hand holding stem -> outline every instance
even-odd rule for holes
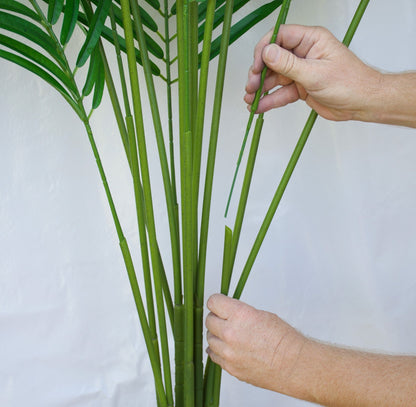
[[[416,390],[414,384],[416,377],[416,356],[403,356],[381,355],[342,348],[317,342],[304,336],[274,314],[256,309],[238,300],[219,294],[215,294],[209,298],[207,305],[211,312],[206,318],[207,336],[209,347],[207,351],[213,361],[234,376],[253,385],[329,407],[350,407],[354,406],[377,407],[416,407]]]
[[[362,62],[356,55],[340,42],[327,30],[321,27],[308,27],[296,25],[282,25],[275,44],[269,45],[271,33],[267,34],[258,44],[255,49],[253,65],[249,72],[245,100],[251,106],[254,100],[255,93],[260,85],[260,78],[262,70],[265,65],[269,68],[262,92],[272,91],[260,100],[256,113],[262,113],[274,108],[281,107],[302,99],[321,116],[334,121],[353,120],[394,124],[416,127],[414,111],[416,104],[416,97],[412,90],[416,84],[416,73],[383,74]]]

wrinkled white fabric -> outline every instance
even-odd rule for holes
[[[0,406],[5,407],[156,407],[151,370],[107,202],[83,126],[60,95],[29,73],[1,59],[0,66]],[[334,123],[318,119],[262,248],[242,299],[257,307],[277,313],[307,335],[338,344],[385,352],[416,353],[416,213],[416,135],[414,129],[359,123]],[[274,15],[230,49],[218,151],[208,257],[206,295],[219,291],[224,223],[222,214],[248,113],[242,100],[253,49],[259,38],[273,25]],[[240,271],[309,111],[305,106],[300,103],[267,114],[235,270]],[[388,1],[372,1],[350,48],[368,63],[387,71],[415,70],[416,6],[414,0]],[[102,105],[92,118],[93,128],[124,229],[139,270],[140,266],[137,231],[130,177],[107,94]],[[326,26],[341,39],[359,1],[294,0],[287,22]],[[249,386],[223,374],[222,405],[230,407],[269,406],[302,407],[310,404]],[[158,161],[151,161],[155,208],[162,250],[169,254],[166,215]],[[154,154],[155,144],[150,135],[149,150]],[[235,198],[230,213],[235,213]],[[156,82],[163,92],[164,83]],[[150,112],[147,127],[151,128]]]

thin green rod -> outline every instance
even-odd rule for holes
[[[169,406],[173,406],[173,401],[172,386],[167,336],[165,311],[163,297],[163,290],[161,280],[161,274],[154,219],[153,206],[145,138],[143,116],[135,53],[132,23],[130,17],[130,5],[128,0],[121,0],[121,4],[126,46],[132,97],[137,141],[137,147],[139,151],[140,163],[140,167],[143,183],[143,195],[145,203],[146,215],[153,271],[153,276],[157,309],[163,370],[167,402]],[[134,0],[132,4],[134,9]]]
[[[180,164],[181,192],[182,244],[184,296],[184,349],[183,353],[184,361],[184,395],[183,406],[188,407],[195,407],[194,374],[194,262],[194,240],[192,224],[192,141],[190,94],[190,75],[189,58],[190,52],[189,31],[189,0],[178,0],[177,5],[178,59],[179,84],[180,142]]]
[[[139,8],[136,0],[131,0],[132,11],[134,19],[133,19],[136,31],[138,34],[138,40],[142,58],[145,80],[149,98],[152,115],[162,174],[168,216],[173,264],[175,298],[180,295],[181,288],[180,265],[180,247],[178,237],[175,206],[170,179],[170,174],[164,141],[163,131],[160,116],[150,61],[147,48],[146,40]]]
[[[228,198],[224,217],[227,217],[228,212],[236,180],[245,148],[248,137],[254,117],[255,113],[257,110],[260,99],[262,95],[262,91],[264,84],[267,72],[267,67],[264,67],[261,73],[261,80],[260,85],[257,91],[256,90],[255,98],[252,105],[251,110],[242,144],[239,154]],[[281,24],[285,23],[289,9],[291,0],[284,0],[279,13],[270,41],[271,44],[276,42],[277,37]]]
[[[207,246],[210,210],[215,163],[217,145],[223,93],[226,65],[233,6],[233,0],[227,0],[226,5],[226,10],[224,20],[218,65],[213,109],[207,163],[205,178],[205,183],[200,233],[199,264],[199,281],[198,285],[203,288],[202,276],[204,276],[206,264]]]
[[[120,79],[120,83],[121,85],[124,104],[125,112],[125,116],[131,116],[131,111],[128,93],[127,88],[127,84],[123,64],[121,53],[121,50],[118,37],[117,26],[113,9],[113,5],[111,5],[109,14],[110,16],[111,29],[112,31],[114,44],[116,53],[117,63]]]
[[[194,139],[193,183],[193,196],[194,202],[198,203],[200,181],[202,145],[205,116],[206,101],[208,81],[209,66],[211,46],[216,0],[207,0],[207,6],[202,54],[201,61],[198,98],[198,103],[196,129]],[[203,307],[204,295],[205,267],[198,266],[196,296],[196,307]]]
[[[112,7],[110,9],[110,14],[111,26],[113,33],[114,44],[116,49],[117,63],[120,77],[120,81],[122,88],[123,100],[125,105],[127,130],[129,134],[135,134],[133,118],[132,118],[128,93],[121,53],[121,49],[119,44],[115,19]],[[167,308],[172,325],[173,327],[173,306],[169,287],[166,276],[162,259],[159,251],[159,261],[160,265],[163,291]],[[154,315],[153,304],[153,297],[151,294],[149,299],[146,295],[146,300],[148,308],[149,322],[152,330],[153,325],[152,315]],[[150,268],[143,266],[143,271],[145,283],[150,287]],[[147,242],[141,235],[140,240],[144,243],[140,243],[141,248],[146,248],[146,255],[142,254],[143,257],[147,257],[147,263],[148,261],[148,249]],[[142,205],[144,208],[143,191],[139,174],[139,190],[143,204]],[[146,292],[152,294],[150,290],[146,288]],[[109,86],[109,93],[112,94],[112,90]],[[104,65],[108,67],[108,63],[105,61]],[[128,156],[129,163],[130,165],[130,157]],[[110,75],[111,83],[112,79]]]
[[[232,242],[230,250],[230,259],[229,264],[230,270],[228,271],[230,280],[235,260],[244,217],[253,174],[259,144],[264,121],[263,114],[260,114],[256,121],[255,127],[252,140],[242,187],[240,197],[238,208],[233,230]]]
[[[123,117],[121,110],[120,103],[117,94],[116,90],[109,66],[101,40],[99,45],[105,73],[105,79],[113,110],[115,115],[117,124],[122,141],[124,149],[129,162],[130,153],[129,150],[127,129]]]
[[[238,299],[241,295],[251,270],[266,234],[269,227],[292,174],[304,147],[318,115],[314,110],[312,110],[307,121],[297,144],[282,178],[276,191],[263,222],[254,243],[234,293],[233,297]],[[344,45],[349,46],[367,7],[370,0],[361,0],[345,36],[343,41]]]
[[[169,31],[169,20],[168,11],[169,9],[168,0],[164,0],[164,18],[165,40],[166,77],[167,95],[168,121],[169,144],[170,164],[170,170],[172,190],[173,197],[175,206],[177,206],[176,174],[175,167],[175,158],[174,145],[173,134],[174,136],[173,127],[173,120],[172,97],[171,63],[170,58],[170,50]],[[175,302],[181,302],[177,297]],[[175,294],[180,295],[180,291]],[[178,226],[175,227],[178,229]]]
[[[202,54],[200,71],[195,133],[193,139],[193,166],[192,191],[194,231],[196,237],[198,233],[198,211],[200,180],[202,145],[206,102],[209,66],[214,16],[215,12],[215,0],[207,0],[207,9],[205,17],[205,27]],[[205,270],[201,270],[197,262],[195,269],[196,273],[195,282],[196,287],[195,298],[194,360],[195,366],[195,407],[202,407],[203,403],[203,320]],[[194,255],[198,260],[198,248],[196,246]],[[198,238],[195,238],[195,244],[198,245]]]
[[[138,224],[142,264],[146,296],[147,312],[150,328],[155,346],[157,343],[156,324],[152,289],[150,264],[146,231],[145,214],[142,187],[140,177],[137,153],[137,148],[132,148],[128,158],[132,171],[135,200],[137,220]],[[118,39],[116,23],[112,5],[110,7],[110,19],[117,59],[117,63],[122,91],[124,104],[126,115],[126,121],[128,136],[128,145],[135,145],[135,132],[133,118],[131,112],[129,99],[126,81],[120,47]]]
[[[234,225],[230,259],[230,269],[228,272],[230,279],[231,277],[235,260],[245,212],[253,173],[256,160],[259,142],[264,121],[264,114],[260,114],[257,118],[252,140],[244,178]],[[285,24],[290,5],[290,0],[284,0],[277,19],[271,41],[271,44],[275,42],[281,25]],[[249,123],[250,123],[255,111],[257,110],[258,102],[262,90],[267,69],[263,69],[262,74],[262,81],[259,89],[256,93],[257,102],[254,102],[256,105],[250,114]],[[234,176],[234,181],[237,174],[238,168],[238,163],[236,172]],[[247,136],[247,131],[243,145],[243,149]],[[241,150],[240,157],[241,157],[243,150]],[[228,205],[230,200],[229,198]]]
[[[84,123],[100,175],[103,184],[114,222],[119,240],[120,246],[127,271],[129,280],[140,321],[155,380],[156,393],[161,406],[168,407],[165,392],[163,386],[162,377],[157,355],[154,348],[152,337],[146,316],[145,310],[137,280],[136,275],[127,242],[124,236],[108,184],[91,128],[85,114]]]
[[[84,124],[90,144],[104,188],[118,237],[129,280],[145,340],[155,380],[156,393],[161,407],[168,406],[164,391],[160,367],[152,342],[152,338],[137,280],[129,248],[126,240],[124,236],[104,170],[98,151],[90,124],[79,91],[76,94],[79,109],[76,111]],[[57,49],[64,57],[67,72],[71,72],[70,78],[75,88],[78,89],[74,79],[74,74],[70,69],[69,65],[64,53],[62,46],[55,36],[53,38]],[[48,22],[35,1],[31,3],[36,5],[40,12],[40,16],[46,26]],[[86,6],[90,5],[85,1]]]
[[[189,111],[190,117],[190,126],[192,134],[191,143],[192,141],[192,158],[191,179],[192,213],[191,218],[193,239],[192,237],[193,248],[192,252],[193,258],[193,263],[192,268],[194,273],[193,282],[195,291],[198,256],[198,200],[194,200],[193,187],[193,178],[195,178],[195,174],[193,172],[193,162],[195,159],[195,137],[197,116],[198,98],[198,2],[195,0],[190,0],[189,5],[189,19],[188,26],[189,50],[188,54],[189,60],[188,64],[189,66],[189,91],[190,107]],[[198,404],[195,399],[196,405]]]
[[[198,3],[196,0],[189,0],[189,28],[188,32],[189,44],[189,81],[190,103],[190,125],[193,133],[195,133],[198,101]]]
[[[206,262],[209,221],[215,163],[217,145],[222,102],[227,59],[234,0],[227,0],[226,5],[221,40],[219,58],[217,71],[213,110],[212,114],[211,127],[206,170],[201,224],[200,235],[199,264],[199,276],[203,276],[205,272]],[[204,405],[206,405],[206,400],[211,398],[214,395],[214,400],[219,392],[219,386],[214,388],[214,394],[211,395],[211,386],[208,386],[207,391],[204,395]],[[207,369],[206,374],[211,377],[210,369]],[[214,370],[217,370],[213,364]]]
[[[185,55],[185,39],[187,38],[184,31],[185,27],[184,14],[184,0],[177,0],[176,21],[177,28],[176,32],[177,46],[178,82],[179,116],[179,130],[180,140],[186,129],[185,122],[186,99],[185,96],[186,92],[185,85],[186,67],[184,53]],[[176,403],[178,407],[183,407],[185,404],[185,319],[185,310],[183,305],[175,307],[177,319],[175,317],[175,380],[176,378],[175,393]],[[181,173],[183,172],[182,163],[181,165]]]
[[[139,233],[141,255],[142,259],[143,274],[145,286],[147,310],[148,319],[153,341],[157,354],[159,354],[156,329],[156,324],[151,276],[146,229],[145,213],[144,204],[142,196],[143,193],[141,184],[135,136],[133,118],[131,115],[126,117],[129,138],[130,152],[131,150],[130,158],[133,181],[137,220]]]

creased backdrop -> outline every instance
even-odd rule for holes
[[[156,406],[149,364],[111,218],[86,135],[76,116],[56,92],[27,72],[1,60],[0,70],[0,407],[151,407]],[[318,119],[261,251],[242,299],[257,307],[277,313],[307,335],[329,342],[376,351],[416,353],[416,159],[416,133],[413,129],[362,123],[334,123]],[[218,291],[224,222],[222,215],[247,114],[242,98],[255,44],[273,23],[274,15],[231,48],[228,69],[216,171],[206,295]],[[372,1],[350,48],[368,63],[389,72],[416,69],[416,4],[413,0]],[[300,103],[267,114],[237,265],[240,269],[309,111]],[[128,239],[133,245],[138,243],[128,170],[108,100],[106,96],[102,106],[93,116],[94,129]],[[290,23],[326,26],[341,39],[356,7],[358,0],[294,0],[288,19]],[[222,406],[271,406],[302,407],[310,404],[256,388],[223,374]],[[155,210],[163,217],[157,227],[166,228],[164,199],[155,193],[160,205]],[[154,184],[160,183],[158,164],[154,163]],[[168,242],[162,237],[161,246],[167,247]]]

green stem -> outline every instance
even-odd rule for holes
[[[215,11],[215,0],[207,0],[208,5],[206,14],[204,38],[201,62],[200,73],[198,96],[197,104],[195,130],[193,140],[193,161],[192,180],[193,224],[194,236],[198,236],[198,210],[202,146],[203,133],[207,90],[208,78],[209,59],[211,47],[213,20]],[[204,270],[200,270],[198,263],[198,238],[194,238],[194,259],[195,263],[194,268],[196,273],[195,280],[195,325],[194,352],[195,374],[195,407],[202,407],[203,403],[203,318],[204,292]],[[197,26],[197,15],[193,25]],[[192,62],[196,67],[198,62]]]
[[[193,160],[192,198],[194,211],[193,216],[195,225],[197,225],[200,180],[201,160],[203,132],[204,126],[206,100],[208,80],[208,76],[213,24],[216,0],[207,0],[207,6],[205,28],[200,71],[198,98],[198,103],[196,117],[196,128],[194,137]],[[203,360],[202,350],[203,332],[202,328],[203,324],[204,286],[205,276],[205,269],[198,266],[196,268],[196,287],[195,304],[196,308],[195,313],[195,370],[196,392],[196,405],[201,407],[203,400]],[[195,227],[197,234],[197,226]]]
[[[174,328],[175,350],[175,407],[184,407],[184,306],[174,304]]]
[[[201,62],[198,98],[198,103],[196,129],[194,139],[193,181],[192,187],[194,203],[197,207],[198,202],[200,182],[201,160],[202,145],[205,115],[206,100],[208,80],[209,66],[211,46],[213,21],[215,13],[216,0],[207,0],[207,7],[204,38]],[[196,303],[197,307],[203,307],[204,297],[205,267],[198,266],[196,296]]]
[[[263,114],[260,114],[256,122],[251,145],[244,178],[240,196],[240,198],[234,225],[229,266],[230,268],[229,273],[231,279],[231,276],[234,264],[242,226],[250,188],[253,173],[258,149],[262,129],[264,121]]]
[[[192,141],[190,93],[189,58],[189,0],[177,0],[177,7],[178,56],[179,92],[180,134],[180,149],[181,199],[182,235],[182,245],[184,292],[184,407],[195,407],[194,374],[194,240],[192,222]]]
[[[317,112],[312,111],[303,130],[299,140],[297,144],[277,190],[261,227],[242,273],[234,294],[234,298],[240,298],[242,292],[253,264],[269,227],[291,176],[314,124],[317,117]]]
[[[260,99],[262,95],[263,89],[264,84],[267,72],[267,67],[264,67],[261,73],[261,80],[260,85],[257,91],[256,90],[255,98],[251,107],[251,110],[242,144],[239,154],[228,198],[224,217],[227,217],[228,212],[236,180],[245,148],[248,137],[254,117],[254,115],[257,110]],[[285,23],[289,9],[291,0],[284,0],[281,7],[270,41],[271,44],[276,42],[277,37],[281,24]]]
[[[212,116],[210,137],[206,171],[202,213],[200,235],[199,262],[199,271],[198,282],[199,290],[198,292],[201,296],[203,289],[203,277],[205,272],[209,221],[215,163],[217,145],[224,83],[226,64],[228,52],[228,45],[230,32],[233,4],[233,0],[227,0],[226,10],[224,20],[217,74],[213,111]]]
[[[67,59],[63,48],[60,42],[56,36],[51,23],[49,22],[36,0],[29,0],[35,11],[40,18],[42,26],[44,27],[48,34],[55,44],[57,52],[62,60],[55,59],[70,80],[74,80],[74,75],[69,66],[68,60]],[[71,91],[71,89],[68,90]]]
[[[149,325],[155,347],[155,351],[159,354],[159,350],[157,344],[156,324],[153,297],[153,293],[151,280],[151,276],[146,229],[145,213],[142,188],[140,177],[134,126],[133,119],[131,115],[126,117],[128,131],[130,150],[130,158],[136,208],[136,214],[138,226],[144,279],[145,286]]]
[[[172,191],[173,196],[175,205],[177,205],[176,176],[175,178],[175,158],[173,136],[173,120],[172,97],[171,69],[170,52],[170,41],[165,40],[165,48],[166,70],[167,99],[168,117],[169,146],[170,158],[170,168]],[[169,37],[169,33],[168,0],[164,0],[164,11],[165,38],[168,39]],[[180,291],[174,293],[179,297],[180,295]],[[177,300],[179,304],[181,299],[176,298],[175,303]]]
[[[232,233],[231,229],[226,226],[225,227],[224,241],[223,262],[222,272],[221,289],[221,294],[228,295],[231,278],[231,271],[232,269],[230,264],[231,258]]]
[[[161,406],[168,407],[166,397],[163,386],[162,377],[158,361],[158,357],[155,351],[149,326],[146,316],[145,310],[137,280],[136,275],[127,242],[124,236],[108,184],[91,128],[85,114],[85,116],[83,120],[94,156],[105,191],[119,240],[120,246],[128,275],[129,280],[140,321],[154,376],[157,396]],[[84,112],[85,112],[81,103],[80,106]]]
[[[168,162],[164,142],[163,132],[155,89],[149,56],[148,53],[145,35],[138,5],[136,0],[131,0],[132,11],[134,19],[133,19],[136,31],[138,34],[138,40],[141,53],[145,77],[145,80],[149,98],[159,157],[161,167],[165,196],[167,208],[170,234],[173,264],[174,284],[175,296],[180,296],[181,287],[180,262],[180,244],[179,246],[175,204],[170,179],[170,175]]]
[[[189,94],[190,108],[190,124],[193,134],[195,133],[198,101],[198,2],[195,0],[189,0],[189,28],[188,32],[189,44],[189,88],[190,96]]]
[[[210,137],[206,171],[201,225],[199,259],[199,274],[205,273],[209,222],[209,218],[211,202],[215,162],[222,102],[226,65],[230,34],[231,23],[233,11],[233,0],[227,0],[224,18],[221,40],[220,50],[217,73],[214,103],[212,116]],[[219,396],[220,387],[218,382],[214,377],[214,383],[213,394],[208,393],[204,395],[204,399],[212,397],[215,401]]]
[[[234,293],[234,298],[240,298],[245,285],[259,250],[279,204],[291,176],[297,163],[315,122],[317,118],[317,113],[312,110],[289,162],[273,198],[250,253]],[[369,3],[369,0],[361,0],[345,36],[343,42],[348,47],[357,29],[363,15]]]
[[[143,117],[138,77],[133,36],[133,29],[130,17],[130,6],[128,0],[121,0],[122,15],[123,19],[131,87],[137,142],[137,146],[139,151],[140,161],[140,167],[143,183],[143,193],[146,211],[146,218],[149,238],[155,290],[161,347],[163,369],[167,402],[169,406],[173,405],[173,399],[171,377],[168,345],[166,327],[166,321],[164,304],[163,299],[163,290],[161,280],[160,259],[157,245],[156,232],[154,220],[153,206],[146,146]],[[134,0],[132,3],[134,9]]]
[[[121,50],[118,37],[117,26],[114,13],[113,7],[111,4],[110,9],[110,19],[113,38],[116,54],[117,59],[117,63],[120,79],[125,110],[125,116],[131,116],[131,110],[130,105],[127,88],[127,84],[125,75],[124,71],[123,62],[121,54]]]

